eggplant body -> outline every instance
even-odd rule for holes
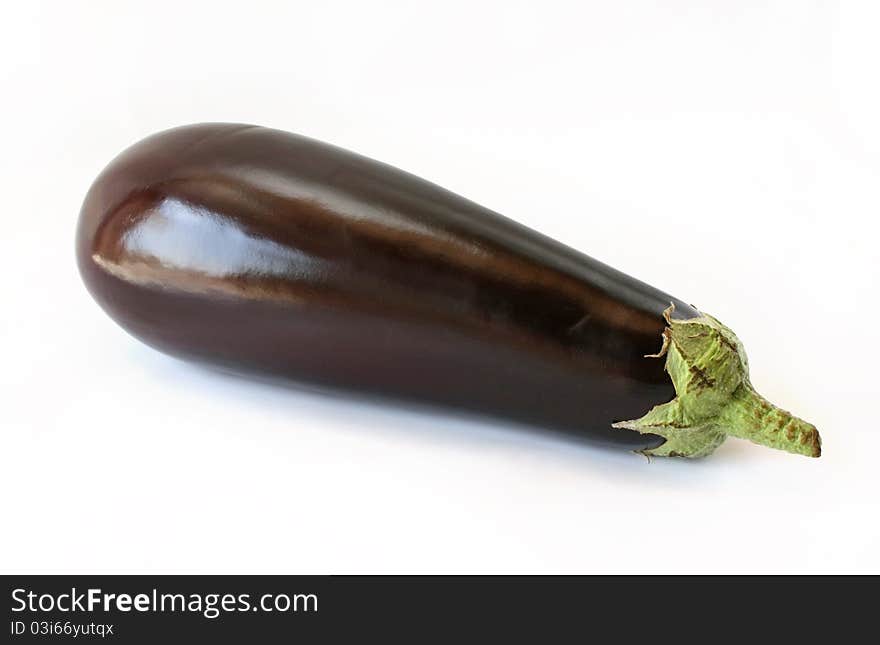
[[[662,361],[644,356],[657,351],[665,324],[662,313],[673,301],[677,317],[698,316],[692,307],[574,250],[435,185],[387,165],[311,139],[261,127],[230,124],[200,124],[162,132],[137,143],[112,161],[90,188],[80,214],[76,244],[79,269],[90,292],[111,317],[135,337],[168,354],[244,371],[270,374],[320,387],[442,406],[551,429],[633,449],[650,449],[664,442],[659,436],[612,428],[613,422],[637,418],[676,395]]]

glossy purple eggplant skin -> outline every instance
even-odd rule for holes
[[[654,448],[662,438],[611,428],[612,422],[636,418],[676,395],[661,360],[644,357],[660,348],[664,309],[674,301],[678,317],[698,314],[688,305],[557,242],[426,181],[382,163],[312,139],[262,127],[232,124],[199,124],[158,133],[130,147],[110,163],[89,190],[81,210],[76,243],[79,270],[91,294],[114,320],[138,339],[170,355],[209,362],[240,371],[270,374],[315,386],[440,406],[565,432],[630,449]]]

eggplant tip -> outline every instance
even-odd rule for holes
[[[656,406],[641,418],[614,423],[612,427],[656,434],[667,439],[661,446],[643,451],[647,455],[695,458],[710,455],[729,436],[739,437],[765,446],[815,458],[821,456],[821,438],[815,426],[773,405],[755,391],[749,379],[748,361],[742,343],[732,331],[714,318],[706,314],[683,320],[673,319],[674,303],[662,313],[668,325],[663,333],[663,345],[655,357],[666,356],[666,370],[672,380],[677,396],[669,402]]]

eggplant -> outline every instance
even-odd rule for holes
[[[95,300],[125,331],[162,352],[243,372],[260,373],[329,390],[447,408],[567,433],[651,455],[698,457],[711,453],[729,434],[811,457],[820,455],[819,435],[813,426],[767,403],[751,388],[743,346],[728,328],[690,305],[534,231],[433,184],[385,164],[306,137],[251,125],[197,124],[161,132],[136,143],[113,160],[89,189],[78,220],[76,248],[80,274]]]

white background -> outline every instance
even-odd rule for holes
[[[878,215],[880,211],[880,6],[873,2],[466,2],[462,3],[152,2],[33,2],[4,7],[0,38],[2,137],[2,295],[0,381],[0,570],[7,572],[248,572],[252,573],[429,572],[867,572],[880,573],[880,467],[878,463]],[[490,424],[311,394],[220,374],[158,354],[128,337],[91,301],[76,272],[72,242],[79,205],[94,176],[122,148],[157,130],[197,121],[245,121],[306,134],[399,166],[492,208],[698,305],[734,327],[749,349],[754,383],[767,397],[819,426],[826,454],[816,461],[732,440],[703,461],[653,460]]]

